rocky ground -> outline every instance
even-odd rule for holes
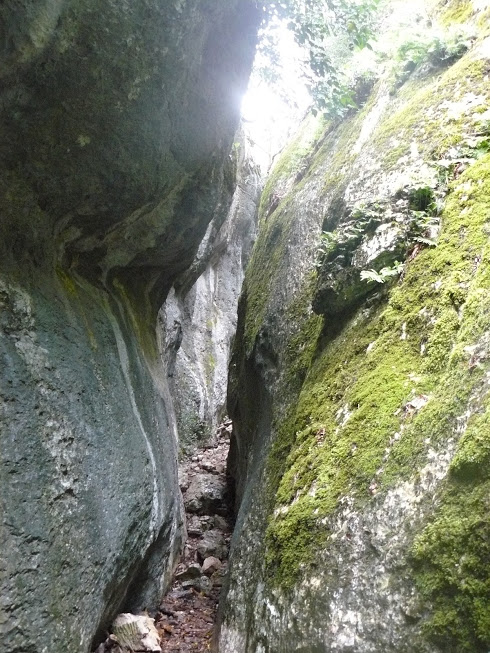
[[[226,479],[226,461],[232,422],[227,421],[220,426],[214,443],[195,453],[190,460],[183,462],[180,469],[180,485],[183,493],[186,512],[188,538],[182,560],[176,571],[172,588],[163,600],[156,618],[156,626],[161,635],[163,652],[181,653],[209,650],[223,577],[226,572],[231,529],[229,509],[230,504]]]
[[[215,620],[223,578],[226,573],[231,529],[230,497],[226,476],[226,462],[232,425],[228,419],[219,426],[214,441],[194,452],[192,456],[181,463],[179,471],[180,485],[184,500],[188,536],[181,562],[177,567],[171,589],[163,599],[155,616],[156,633],[150,619],[142,625],[142,632],[149,628],[154,635],[147,645],[135,635],[139,643],[137,650],[167,653],[185,653],[210,650]],[[126,623],[124,634],[118,633],[116,628],[111,637],[98,648],[97,653],[122,653],[128,650],[129,640],[123,641],[128,627]]]

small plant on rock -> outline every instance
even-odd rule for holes
[[[351,250],[357,246],[373,221],[373,216],[365,212],[357,211],[352,214],[352,220],[343,224],[338,228],[331,232],[324,230],[320,236],[320,242],[317,249],[317,258],[315,263],[316,267],[320,267],[325,261],[329,259],[331,254],[335,251],[339,253]]]
[[[382,268],[379,272],[373,269],[361,271],[360,276],[361,280],[369,282],[373,281],[378,283],[383,284],[393,277],[398,276],[402,273],[404,268],[404,264],[398,261],[395,261],[392,267],[386,267]]]
[[[439,230],[440,222],[440,218],[436,216],[431,216],[421,212],[413,212],[413,218],[410,226],[409,239],[418,243],[433,247],[437,245],[436,240],[430,237],[433,232]]]
[[[395,58],[396,63],[395,74],[397,85],[402,85],[415,70],[424,67],[428,70],[451,64],[463,55],[471,46],[474,39],[474,35],[469,28],[460,25],[443,31],[429,27],[411,35],[399,45]]]
[[[324,257],[330,252],[336,241],[335,232],[331,232],[323,231],[320,236],[320,242],[317,249],[317,255],[315,263],[316,268],[322,265]]]
[[[413,243],[418,243],[432,247],[436,245],[436,237],[440,227],[440,216],[441,206],[436,197],[433,189],[429,187],[422,187],[412,190],[409,200],[410,214],[410,220],[407,235],[407,241],[409,245]]]

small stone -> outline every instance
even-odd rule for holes
[[[161,653],[160,638],[158,633],[154,625],[154,620],[146,615],[135,615],[128,613],[124,613],[117,616],[112,626],[112,634],[111,638],[121,646],[125,650],[134,651],[132,650],[145,651],[156,653]]]
[[[222,564],[220,560],[213,556],[208,556],[204,561],[202,567],[202,573],[207,576],[211,576],[217,571],[221,568]]]
[[[194,563],[189,565],[186,569],[176,574],[175,575],[176,580],[182,581],[186,581],[192,579],[199,578],[202,572],[201,567],[198,563]]]
[[[213,584],[211,580],[207,577],[206,576],[202,576],[200,580],[200,585],[201,591],[205,594],[207,594],[211,592],[213,588]]]
[[[225,544],[223,535],[218,529],[211,529],[204,534],[201,540],[196,546],[199,559],[203,561],[208,557],[213,556],[223,560],[227,555],[228,549]]]
[[[217,463],[215,467],[214,473],[218,474],[219,475],[224,475],[226,471],[226,465],[223,463]]]
[[[201,536],[206,529],[200,518],[194,515],[189,518],[186,525],[187,532],[190,537],[197,537]]]
[[[183,472],[182,471],[179,475],[179,485],[181,492],[185,492],[188,488],[190,484],[190,479],[187,473]]]
[[[215,528],[223,531],[226,532],[230,530],[229,525],[226,519],[220,515],[214,515],[214,526]]]
[[[218,444],[217,438],[213,436],[208,440],[204,446],[204,449],[207,451],[211,450],[216,448]]]
[[[171,598],[178,599],[186,598],[192,596],[192,590],[190,589],[183,589],[185,590],[172,591],[170,594]]]
[[[226,515],[228,511],[227,502],[227,490],[226,481],[213,474],[201,474],[195,475],[184,495],[184,504],[187,511],[193,513],[201,515],[211,515],[215,513]]]
[[[211,580],[213,584],[214,587],[222,587],[223,583],[223,577],[221,573],[221,569],[220,571],[216,572],[211,576]]]
[[[201,464],[201,469],[207,472],[212,473],[216,473],[215,464],[211,462],[207,461],[202,461]]]
[[[207,595],[212,589],[213,585],[210,579],[205,576],[201,576],[201,577],[184,581],[183,586],[185,589],[192,588]]]

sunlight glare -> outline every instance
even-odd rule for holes
[[[245,132],[252,145],[252,151],[254,158],[261,167],[264,173],[268,170],[273,158],[284,146],[286,142],[299,125],[311,103],[311,98],[307,90],[304,79],[301,73],[303,53],[285,24],[277,21],[272,27],[276,44],[277,69],[278,79],[273,83],[266,81],[260,71],[266,69],[271,63],[264,51],[258,53],[248,89],[242,101],[242,119]]]

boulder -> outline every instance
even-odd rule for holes
[[[187,521],[186,526],[187,530],[187,534],[191,537],[200,537],[203,533],[203,532],[209,528],[209,525],[203,522],[202,518],[196,515],[192,515]]]
[[[227,485],[224,479],[213,474],[209,474],[201,473],[194,476],[184,494],[184,504],[187,511],[191,513],[195,513],[199,515],[214,515],[215,513],[221,515],[226,515],[228,511],[227,494]]]
[[[201,566],[197,563],[193,563],[183,570],[175,574],[175,579],[181,582],[189,580],[198,578],[201,576],[202,572]]]
[[[206,576],[201,576],[198,578],[187,580],[182,583],[183,589],[192,588],[204,594],[209,594],[213,588],[213,584],[211,580]]]
[[[490,353],[489,232],[490,162],[488,143],[490,46],[487,3],[468,2],[464,19],[478,37],[467,53],[428,72],[428,58],[403,86],[393,86],[390,68],[376,84],[366,105],[332,121],[310,115],[273,168],[261,201],[260,230],[239,303],[239,318],[230,367],[228,410],[233,422],[229,466],[236,488],[236,522],[221,615],[220,653],[263,651],[428,653],[490,650],[488,599],[490,428]],[[422,26],[414,6],[398,1],[389,3],[389,18],[383,27],[383,42],[390,43],[389,30],[408,34]],[[462,19],[448,4],[431,5],[432,26]],[[429,4],[420,2],[421,16]]]
[[[223,517],[220,515],[214,515],[213,520],[214,527],[224,532],[230,532],[230,525],[228,521]]]
[[[197,545],[197,551],[199,559],[203,561],[207,558],[212,556],[222,560],[227,557],[228,549],[223,535],[218,529],[211,529],[205,533]]]
[[[157,316],[171,286],[192,264],[210,222],[223,222],[233,199],[237,161],[229,156],[239,119],[238,98],[247,86],[261,14],[250,0],[222,2],[139,0],[128,2],[89,0],[28,0],[0,4],[0,385],[0,475],[2,506],[0,597],[0,638],[3,650],[85,653],[99,643],[117,613],[152,606],[168,584],[181,544],[183,515],[177,480],[177,435],[168,379],[179,338],[179,325],[169,324],[169,339],[156,332]]]
[[[112,634],[110,638],[118,644],[121,653],[130,653],[137,651],[152,653],[161,653],[161,641],[154,624],[154,619],[146,615],[137,615],[126,613],[118,615],[113,623],[112,628]]]
[[[208,576],[212,576],[215,572],[221,569],[222,565],[221,561],[217,558],[213,556],[209,556],[203,561],[202,568],[202,573]]]

